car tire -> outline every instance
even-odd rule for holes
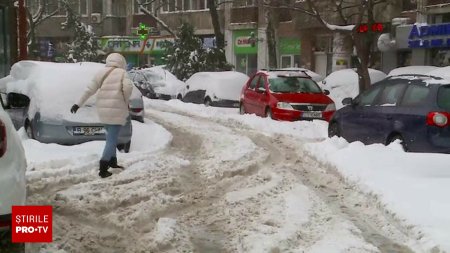
[[[211,102],[212,102],[210,98],[208,96],[206,99],[205,97],[204,104],[207,108],[208,107],[211,106]]]
[[[341,131],[339,127],[339,124],[336,122],[332,122],[329,124],[328,131],[328,137],[330,138],[334,136],[341,137]]]
[[[267,106],[265,113],[265,117],[268,118],[273,119],[273,115],[271,109],[268,107]]]
[[[25,130],[27,135],[29,139],[35,139],[33,126],[32,126],[31,122],[27,119],[25,125]]]
[[[241,101],[239,108],[239,113],[242,115],[246,114],[245,108],[243,103]]]
[[[118,150],[121,151],[126,152],[124,153],[129,153],[131,145],[131,139],[129,142],[122,144],[118,144],[117,147]]]
[[[407,145],[404,140],[402,136],[398,134],[393,136],[392,136],[387,143],[388,145],[397,140],[399,140],[402,147],[405,152],[408,152],[408,148]]]

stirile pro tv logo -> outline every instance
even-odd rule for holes
[[[12,206],[12,243],[35,242],[52,242],[52,206]]]

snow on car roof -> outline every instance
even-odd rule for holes
[[[388,76],[392,76],[406,74],[427,74],[431,71],[432,71],[439,68],[438,67],[432,66],[408,66],[404,67],[396,68],[389,72]]]
[[[189,91],[200,90],[206,90],[206,94],[209,95],[216,96],[222,99],[238,100],[242,88],[248,80],[249,78],[248,76],[242,73],[234,71],[226,71],[222,72],[200,72],[196,73],[189,78],[186,83],[189,87]]]
[[[98,118],[92,119],[90,115],[89,118],[82,118],[84,113],[82,112],[75,115],[70,115],[70,107],[80,98],[86,87],[94,77],[97,72],[104,67],[104,64],[87,62],[77,63],[60,63],[33,61],[21,61],[12,65],[10,76],[5,84],[7,92],[15,92],[27,95],[30,99],[30,106],[29,111],[30,117],[34,117],[35,113],[39,111],[42,118],[55,119],[60,120],[62,119],[88,122],[92,120],[98,121]],[[93,104],[95,100],[95,95],[86,104],[88,107]]]

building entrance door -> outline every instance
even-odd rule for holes
[[[315,72],[324,77],[328,76],[327,75],[327,54],[324,52],[316,52],[314,53],[315,59]]]

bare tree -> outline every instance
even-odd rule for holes
[[[36,47],[36,27],[44,21],[49,18],[57,14],[59,10],[57,8],[53,11],[49,13],[46,11],[49,6],[48,0],[34,0],[36,5],[34,6],[28,6],[27,11],[28,26],[27,37],[28,42],[29,52],[35,51]]]
[[[321,25],[330,31],[341,33],[347,36],[356,53],[356,65],[359,78],[359,87],[361,92],[368,88],[371,84],[368,69],[370,63],[371,53],[377,33],[371,31],[371,27],[375,24],[375,20],[376,6],[382,5],[386,6],[390,4],[390,0],[323,0],[319,1],[315,0],[306,0],[298,5],[284,5],[278,6],[270,5],[271,8],[286,8],[299,13],[313,17]],[[367,32],[361,33],[358,28],[363,24],[370,29]]]
[[[159,3],[159,1],[155,0],[146,0],[145,2],[142,0],[135,0],[139,7],[142,12],[156,20],[157,23],[165,30],[176,38],[177,38],[176,32],[171,29],[165,22],[156,15],[156,10],[157,10],[161,8],[163,4],[167,4],[167,0],[163,0],[161,5],[159,6],[155,5]],[[152,5],[156,7],[157,8],[154,8],[155,13],[152,13],[147,7]]]

